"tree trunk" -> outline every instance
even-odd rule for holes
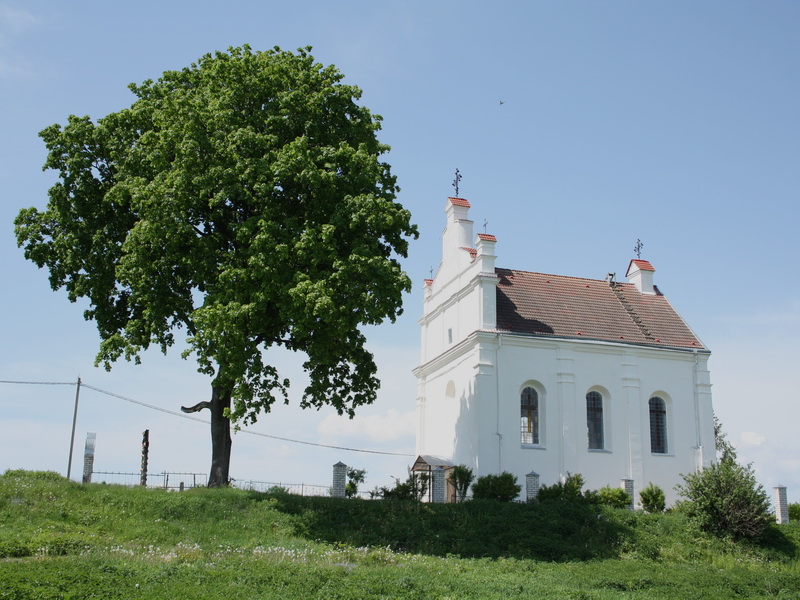
[[[225,416],[225,410],[231,406],[232,387],[221,383],[221,377],[217,377],[212,383],[212,396],[211,401],[203,401],[191,407],[180,407],[184,413],[193,413],[208,408],[211,414],[212,462],[208,483],[208,487],[228,486],[230,481],[229,474],[230,457],[231,449],[230,419]]]
[[[229,472],[231,448],[230,420],[225,415],[225,409],[230,408],[232,391],[229,387],[221,388],[217,379],[212,384],[212,397],[209,407],[211,415],[212,458],[208,487],[219,487],[229,485]]]

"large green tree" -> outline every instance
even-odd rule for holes
[[[373,357],[367,349],[361,327],[399,316],[403,294],[411,286],[397,259],[407,255],[408,239],[418,235],[409,213],[396,200],[396,179],[380,156],[389,149],[376,138],[381,119],[359,104],[360,89],[342,83],[343,75],[334,67],[316,63],[309,50],[255,52],[246,46],[204,56],[191,66],[130,87],[137,98],[130,107],[95,121],[70,115],[67,126],[53,125],[40,132],[49,152],[44,168],[59,171],[45,210],[23,209],[16,218],[16,236],[28,259],[49,270],[52,289],[65,288],[70,300],[89,299],[85,318],[96,322],[101,338],[97,364],[109,365],[121,357],[138,362],[140,353],[154,343],[165,353],[176,341],[176,331],[184,327],[188,347],[183,356],[195,355],[199,371],[212,377],[210,400],[183,410],[192,412],[208,408],[211,414],[212,460],[209,486],[225,485],[229,479],[232,422],[252,423],[277,400],[288,401],[288,383],[270,363],[268,349],[278,346],[305,354],[304,367],[310,379],[301,399],[301,407],[331,405],[341,414],[352,415],[357,406],[374,402],[379,384]]]

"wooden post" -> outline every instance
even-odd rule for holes
[[[142,445],[140,479],[140,485],[146,487],[147,483],[148,460],[149,454],[149,430],[145,430],[143,433]]]

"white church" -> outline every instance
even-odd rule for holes
[[[556,483],[570,473],[584,476],[586,489],[623,485],[639,504],[639,492],[651,482],[663,488],[669,505],[677,498],[674,486],[682,481],[681,474],[694,472],[713,461],[715,451],[710,379],[707,364],[710,353],[653,283],[654,268],[647,260],[631,259],[626,282],[587,279],[496,267],[496,237],[484,233],[474,237],[467,199],[447,199],[442,261],[433,279],[425,280],[421,338],[421,363],[414,371],[418,381],[417,470],[465,464],[478,476],[508,471],[516,475],[526,497],[525,482]]]

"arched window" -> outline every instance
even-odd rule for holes
[[[588,431],[588,449],[604,449],[603,396],[598,391],[591,391],[586,396],[587,425]]]
[[[525,387],[522,392],[520,397],[521,417],[521,444],[539,444],[539,401],[538,394],[534,388],[530,387]]]
[[[664,454],[668,451],[667,442],[666,403],[662,398],[655,396],[649,399],[650,430],[651,448],[651,452]]]

